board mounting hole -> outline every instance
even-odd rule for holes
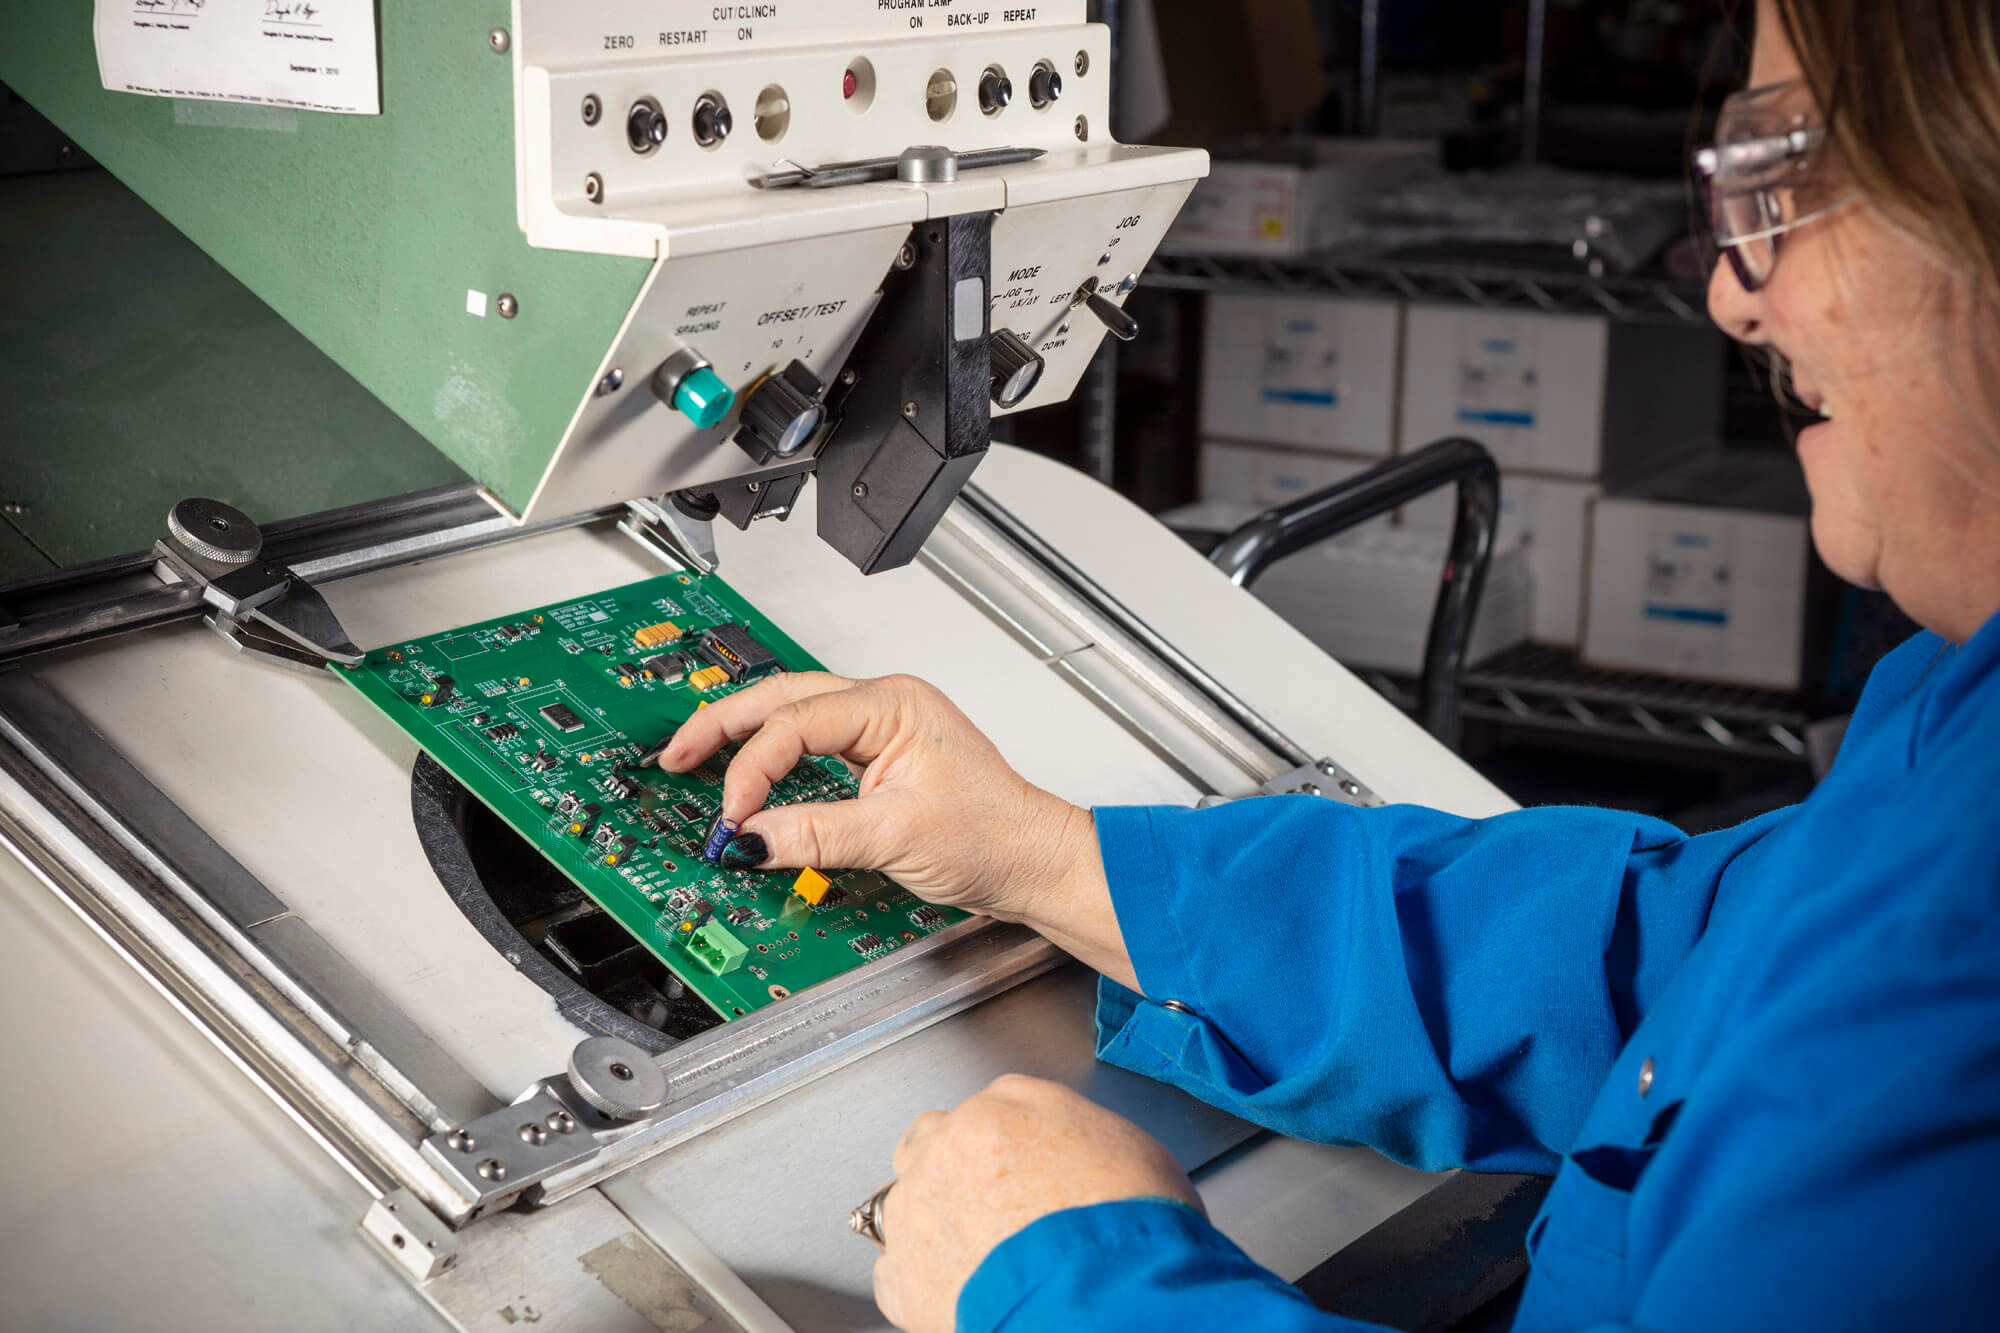
[[[740,1007],[733,1007],[733,1014],[736,1016],[742,1016],[746,1011]]]
[[[773,984],[768,988],[768,992],[774,1000],[786,998],[792,993],[787,988],[781,985]]]
[[[614,1077],[624,1081],[631,1081],[635,1076],[631,1068],[622,1062],[615,1062],[609,1066],[609,1071]]]

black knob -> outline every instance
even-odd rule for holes
[[[990,68],[981,76],[978,91],[979,103],[983,112],[989,115],[995,114],[1010,104],[1013,93],[1011,81],[1001,70]]]
[[[825,385],[802,362],[795,360],[782,370],[769,375],[752,389],[744,401],[740,417],[742,426],[736,437],[736,442],[759,461],[793,456],[812,440],[825,420],[825,408],[820,399]]]
[[[725,140],[733,130],[733,117],[725,102],[713,94],[704,94],[696,103],[693,114],[693,130],[697,143],[704,147],[711,147]]]
[[[1008,328],[993,331],[989,341],[992,372],[991,395],[994,403],[1004,409],[1011,409],[1024,400],[1035,388],[1045,369],[1044,359],[1019,335]]]
[[[1086,303],[1088,310],[1101,321],[1114,337],[1125,342],[1135,341],[1139,332],[1138,322],[1121,307],[1100,292],[1088,297]]]
[[[1038,109],[1046,107],[1058,100],[1062,93],[1062,81],[1060,75],[1051,67],[1045,64],[1037,66],[1031,76],[1030,89],[1031,104]]]
[[[633,104],[628,113],[627,126],[629,144],[635,153],[650,154],[666,140],[668,129],[667,120],[658,103],[650,98],[643,98]]]

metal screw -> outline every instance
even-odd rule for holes
[[[839,381],[843,386],[852,386],[856,381],[856,373],[851,369],[847,369],[840,372]]]
[[[592,172],[586,176],[585,191],[587,199],[593,203],[601,203],[604,196],[604,186],[600,174]]]
[[[549,1136],[549,1131],[541,1124],[531,1122],[522,1124],[519,1128],[518,1133],[523,1142],[532,1146],[541,1146],[547,1143]]]
[[[582,100],[581,109],[582,119],[585,124],[594,126],[600,120],[602,109],[601,102],[596,94],[588,94]]]
[[[1136,288],[1138,281],[1136,273],[1127,275],[1119,284],[1118,289],[1119,294],[1127,294]]]
[[[895,267],[901,271],[906,271],[915,265],[917,256],[913,244],[905,242],[899,251],[895,261]]]
[[[917,416],[919,411],[918,404],[914,401],[909,401],[904,404],[902,409],[904,417],[913,419]]]
[[[564,1134],[573,1133],[577,1126],[574,1118],[568,1111],[558,1110],[546,1117],[545,1122],[550,1129],[556,1132]]]
[[[488,1158],[477,1165],[476,1172],[481,1178],[495,1183],[502,1182],[506,1179],[507,1173],[506,1167],[496,1159]]]
[[[1331,760],[1322,760],[1317,766],[1320,772],[1325,775],[1330,777],[1337,775],[1337,766],[1333,764]]]
[[[852,486],[851,491],[852,496],[856,499],[864,499],[868,494],[868,488],[866,484],[857,482]]]
[[[1351,779],[1343,779],[1339,784],[1342,792],[1350,796],[1356,796],[1360,794],[1361,790],[1360,786]]]
[[[0,511],[10,516],[20,516],[28,513],[28,506],[22,502],[14,501],[9,501],[0,506]]]
[[[447,1139],[448,1145],[455,1150],[464,1153],[468,1153],[474,1150],[477,1145],[476,1139],[470,1133],[463,1129],[457,1129]]]
[[[74,156],[76,150],[73,145],[65,143],[59,147],[58,154],[60,160],[67,161],[71,160]]]
[[[623,1063],[615,1062],[608,1066],[608,1070],[614,1077],[624,1081],[630,1081],[634,1076],[632,1069]]]
[[[498,297],[496,303],[496,310],[502,318],[511,320],[518,314],[519,306],[517,298],[511,293],[501,293]]]
[[[1089,60],[1087,52],[1079,51],[1076,55],[1073,66],[1075,73],[1078,77],[1084,76],[1089,68]]]
[[[510,49],[511,41],[509,31],[503,27],[495,27],[488,33],[488,41],[490,49],[496,54],[504,54]]]
[[[597,386],[596,392],[598,396],[605,396],[615,392],[622,386],[624,379],[622,368],[613,367],[602,377]]]
[[[1648,1095],[1655,1078],[1655,1059],[1649,1056],[1644,1059],[1639,1072],[1638,1081],[1638,1096],[1643,1097]]]
[[[751,481],[745,484],[747,491],[752,494],[758,494],[761,490],[761,482],[755,481]]]
[[[1074,129],[1075,137],[1080,141],[1087,141],[1089,136],[1088,123],[1086,117],[1079,115],[1074,122]]]

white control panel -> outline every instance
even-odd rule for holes
[[[968,3],[964,0],[624,0],[585,6],[551,0],[516,0],[516,129],[519,224],[533,246],[648,258],[656,265],[591,383],[580,385],[572,424],[523,516],[533,519],[755,474],[767,467],[734,444],[743,397],[796,359],[824,384],[839,374],[885,283],[921,225],[966,214],[994,213],[987,304],[990,330],[1011,330],[1044,361],[1033,391],[994,413],[1060,402],[1072,393],[1106,330],[1089,297],[1121,305],[1207,162],[1204,152],[1124,146],[1111,139],[1108,32],[1083,20],[1084,3]],[[734,393],[737,407],[714,425],[695,421],[650,390],[656,368],[698,359]],[[966,163],[951,180],[903,180],[890,169],[857,181],[831,168],[894,157],[919,144],[946,147]],[[974,154],[999,151],[1001,163],[976,167]]]

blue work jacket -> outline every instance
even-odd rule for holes
[[[1244,801],[1215,809],[1105,808],[1095,816],[1116,911],[1144,996],[1101,984],[1098,1054],[1288,1136],[1369,1146],[1411,1166],[1556,1174],[1528,1240],[1532,1260],[1517,1329],[1938,1329],[2000,1325],[2000,620],[1961,648],[1923,633],[1875,670],[1830,775],[1802,805],[1694,838],[1652,818],[1597,809],[1531,809],[1474,821],[1412,806],[1360,810],[1300,795]],[[1182,1204],[1134,1199],[1054,1213],[998,1245],[961,1291],[960,1330],[1340,1329],[1361,1326],[1320,1312]]]

